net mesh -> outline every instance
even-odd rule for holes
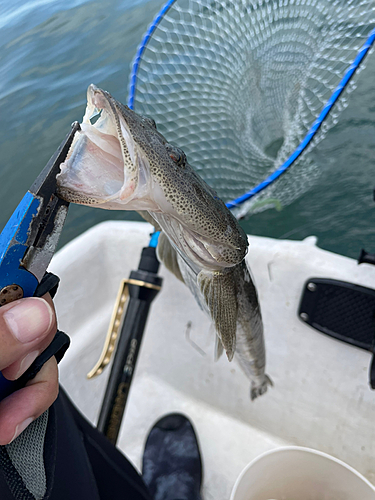
[[[262,181],[288,158],[305,135],[374,27],[375,19],[375,2],[352,0],[177,0],[162,19],[145,49],[139,67],[134,106],[137,112],[153,117],[167,140],[184,149],[190,162],[225,202],[238,197]],[[236,209],[239,216],[269,207],[289,204],[309,188],[319,174],[319,168],[314,163],[309,152],[337,122],[340,112],[347,106],[347,94],[355,88],[355,80],[351,80],[344,93],[329,115],[313,142],[291,169],[261,194]]]

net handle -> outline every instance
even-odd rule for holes
[[[365,57],[375,42],[375,27],[370,34],[354,60],[345,73],[342,79],[336,88],[300,144],[284,163],[263,181],[252,189],[241,196],[225,204],[230,209],[237,207],[254,196],[262,191],[282,175],[300,156],[310,143],[320,128],[322,124],[357,70]],[[153,20],[139,46],[133,63],[131,72],[128,105],[130,109],[134,109],[134,103],[138,74],[139,66],[144,52],[150,39],[160,22],[176,0],[168,0]]]

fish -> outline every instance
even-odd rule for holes
[[[216,359],[225,350],[228,360],[232,360],[234,355],[251,382],[251,400],[266,392],[271,380],[265,373],[265,349],[262,318],[256,289],[245,259],[248,249],[248,238],[238,222],[212,188],[199,176],[188,162],[185,153],[179,148],[169,143],[157,129],[155,121],[151,118],[141,116],[115,99],[107,92],[91,84],[87,91],[87,105],[80,130],[76,132],[70,151],[57,177],[58,195],[66,201],[111,210],[137,210],[161,232],[157,248],[158,258],[175,276],[186,284],[203,310],[207,312],[213,322],[216,333]]]

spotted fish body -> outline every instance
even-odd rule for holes
[[[175,275],[186,283],[203,309],[207,311],[214,323],[218,338],[217,349],[218,354],[224,348],[230,361],[236,351],[238,360],[252,381],[252,399],[266,390],[269,380],[264,371],[265,359],[262,323],[256,292],[244,259],[248,248],[247,237],[234,217],[217,195],[195,172],[189,164],[183,151],[167,143],[166,139],[159,133],[153,120],[140,116],[113,98],[109,93],[90,85],[87,95],[88,103],[80,131],[76,133],[71,149],[58,177],[59,195],[67,201],[108,209],[137,210],[162,231],[158,249],[158,256]],[[99,117],[93,125],[92,118],[96,113]]]

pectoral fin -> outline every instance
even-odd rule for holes
[[[140,211],[141,210],[137,211],[145,220],[154,226],[156,232],[157,231],[161,231],[161,229],[159,225],[158,224],[148,212],[144,210]]]
[[[213,272],[201,271],[197,276],[198,285],[206,303],[215,327],[218,336],[226,352],[229,361],[231,361],[235,351],[237,319],[237,312],[238,308],[237,301],[236,284],[232,270],[223,273],[219,272]],[[216,348],[217,355],[221,351]]]
[[[164,264],[166,268],[176,276],[180,281],[184,282],[179,266],[177,258],[177,252],[172,246],[167,237],[162,231],[158,240],[157,250],[157,254],[158,260]]]
[[[164,264],[167,269],[171,272],[180,280],[184,283],[178,263],[177,258],[177,253],[170,243],[168,239],[161,229],[159,225],[147,211],[138,211],[139,214],[148,222],[153,225],[156,231],[160,231],[161,233],[158,239],[157,252],[157,257],[160,262]]]

